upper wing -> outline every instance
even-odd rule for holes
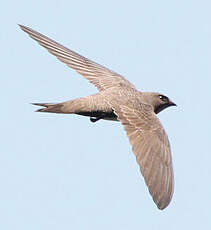
[[[110,70],[105,67],[94,62],[65,47],[43,35],[27,27],[20,25],[21,29],[25,32],[29,34],[29,36],[35,40],[41,45],[47,49],[48,51],[54,55],[60,60],[75,70],[82,75],[97,87],[99,91],[101,91],[116,85],[132,87],[135,88],[130,82],[120,75]]]
[[[141,170],[143,176],[148,187],[149,191],[152,196],[154,201],[159,209],[164,209],[170,202],[173,194],[174,186],[174,181],[170,145],[167,136],[159,120],[156,115],[149,111],[145,111],[133,109],[126,106],[115,106],[114,110],[118,117],[118,118],[123,124],[128,136],[138,163],[139,163]]]

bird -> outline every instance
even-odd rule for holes
[[[117,73],[71,50],[42,34],[26,26],[19,25],[22,30],[61,61],[84,77],[98,89],[98,93],[91,95],[59,103],[33,103],[34,105],[43,107],[37,110],[37,112],[72,114],[80,115],[89,117],[91,122],[95,122],[102,120],[120,121],[125,129],[137,161],[146,184],[154,202],[160,210],[165,209],[169,204],[172,198],[174,190],[174,177],[170,143],[167,135],[160,121],[157,116],[158,113],[170,106],[176,106],[176,104],[163,94],[156,92],[142,92],[137,90],[135,86],[124,77]]]

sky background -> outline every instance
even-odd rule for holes
[[[0,38],[1,44],[1,59],[0,96],[1,100],[0,165],[0,228],[6,230],[45,230],[70,229],[79,230],[90,229],[94,230],[163,229],[211,229],[211,154],[210,150],[211,138],[211,24],[211,1],[178,0],[174,1],[144,1],[140,0],[122,1],[105,0],[101,1],[52,1],[23,1],[10,1],[1,2],[0,18],[1,22]],[[161,211],[157,209],[148,192],[126,135],[120,123],[105,121],[91,123],[88,118],[82,116],[34,113],[35,108],[29,102],[60,102],[98,92],[88,81],[59,61],[20,30],[17,24],[26,25],[50,37],[73,50],[123,75],[142,91],[158,91],[169,96],[178,106],[169,108],[158,115],[168,134],[171,143],[175,177],[175,192],[171,203],[165,210]]]

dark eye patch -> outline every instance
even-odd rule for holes
[[[169,102],[169,101],[168,97],[167,97],[163,95],[159,95],[159,98],[164,102]]]

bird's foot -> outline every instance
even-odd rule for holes
[[[95,117],[97,118],[90,117],[90,121],[93,122],[95,122],[103,118],[101,117]]]

